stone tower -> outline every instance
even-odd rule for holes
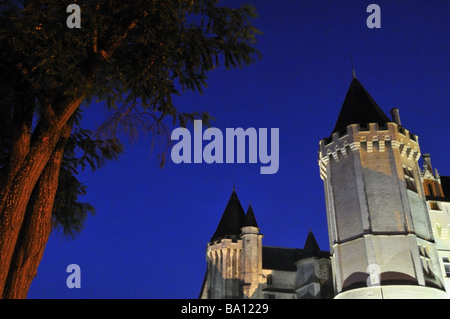
[[[321,140],[319,146],[319,159],[320,175],[324,183],[330,248],[336,298],[445,298],[441,270],[428,214],[425,194],[422,185],[418,160],[421,155],[417,137],[402,126],[397,108],[391,111],[392,120],[385,114],[361,84],[355,75],[352,80],[335,126],[330,137]]]
[[[262,273],[262,235],[259,230],[253,210],[250,204],[246,215],[234,190],[233,190],[219,224],[206,249],[207,269],[204,285],[200,298],[215,299],[227,299],[258,298],[259,294],[259,284]]]
[[[203,292],[207,295],[202,298],[215,299],[235,299],[242,298],[241,281],[241,264],[240,262],[242,250],[242,241],[240,237],[241,227],[245,219],[245,214],[235,191],[233,190],[218,226],[207,247],[206,255],[207,259],[207,279],[205,282],[206,286]]]
[[[244,298],[249,298],[256,297],[255,292],[257,295],[260,282],[260,278],[262,275],[262,235],[256,221],[252,206],[249,205],[244,223],[241,229],[242,233],[241,237],[242,239],[242,270],[243,292]]]

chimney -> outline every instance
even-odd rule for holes
[[[399,109],[395,108],[392,108],[390,112],[392,119],[392,121],[398,125],[399,126],[401,126],[400,116],[399,113]]]

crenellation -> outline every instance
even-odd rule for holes
[[[363,150],[369,153],[376,152],[385,152],[387,148],[399,148],[401,156],[413,160],[420,158],[420,152],[417,141],[417,136],[409,133],[409,131],[400,127],[395,123],[388,122],[386,126],[382,127],[375,123],[370,123],[365,130],[361,130],[361,126],[353,124],[348,126],[345,135],[341,135],[337,132],[333,133],[331,139],[322,139],[320,143],[320,150],[322,153],[321,160],[325,160],[326,155],[336,161],[340,161],[340,156],[347,157],[347,146],[353,152]]]

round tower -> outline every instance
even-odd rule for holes
[[[241,267],[241,255],[242,251],[241,228],[245,219],[245,214],[237,195],[234,189],[233,190],[219,224],[206,249],[207,270],[201,297],[208,299],[235,299],[242,298]]]
[[[392,109],[392,120],[384,113],[357,79],[353,77],[336,124],[331,136],[320,141],[319,158],[320,175],[324,183],[330,246],[336,298],[444,298],[442,275],[432,233],[418,165],[420,150],[417,137],[401,126],[398,110]]]
[[[261,234],[251,205],[249,205],[244,223],[241,229],[242,247],[242,268],[243,290],[243,298],[261,298],[258,294],[259,290],[258,289],[260,282],[260,278],[262,275],[262,239],[263,235]]]

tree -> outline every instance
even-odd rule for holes
[[[172,96],[187,90],[201,92],[206,85],[207,73],[222,64],[227,68],[246,66],[259,54],[254,47],[257,30],[251,23],[255,15],[254,9],[246,5],[235,9],[220,6],[216,0],[136,0],[128,2],[121,0],[66,1],[56,0],[23,0],[19,1],[0,1],[0,252],[0,295],[4,298],[25,298],[40,261],[53,224],[60,225],[68,234],[78,232],[87,214],[94,209],[88,204],[78,202],[78,198],[85,190],[76,177],[77,170],[87,165],[97,169],[106,160],[114,158],[123,150],[115,132],[121,126],[135,128],[137,121],[156,135],[164,133],[164,121],[166,117],[172,118],[174,124],[184,126],[198,116],[207,121],[209,117],[208,113],[185,113],[172,103]],[[79,126],[80,111],[95,100],[102,101],[112,113],[95,135]],[[66,8],[71,2],[77,3],[81,9],[81,28],[68,29]]]

